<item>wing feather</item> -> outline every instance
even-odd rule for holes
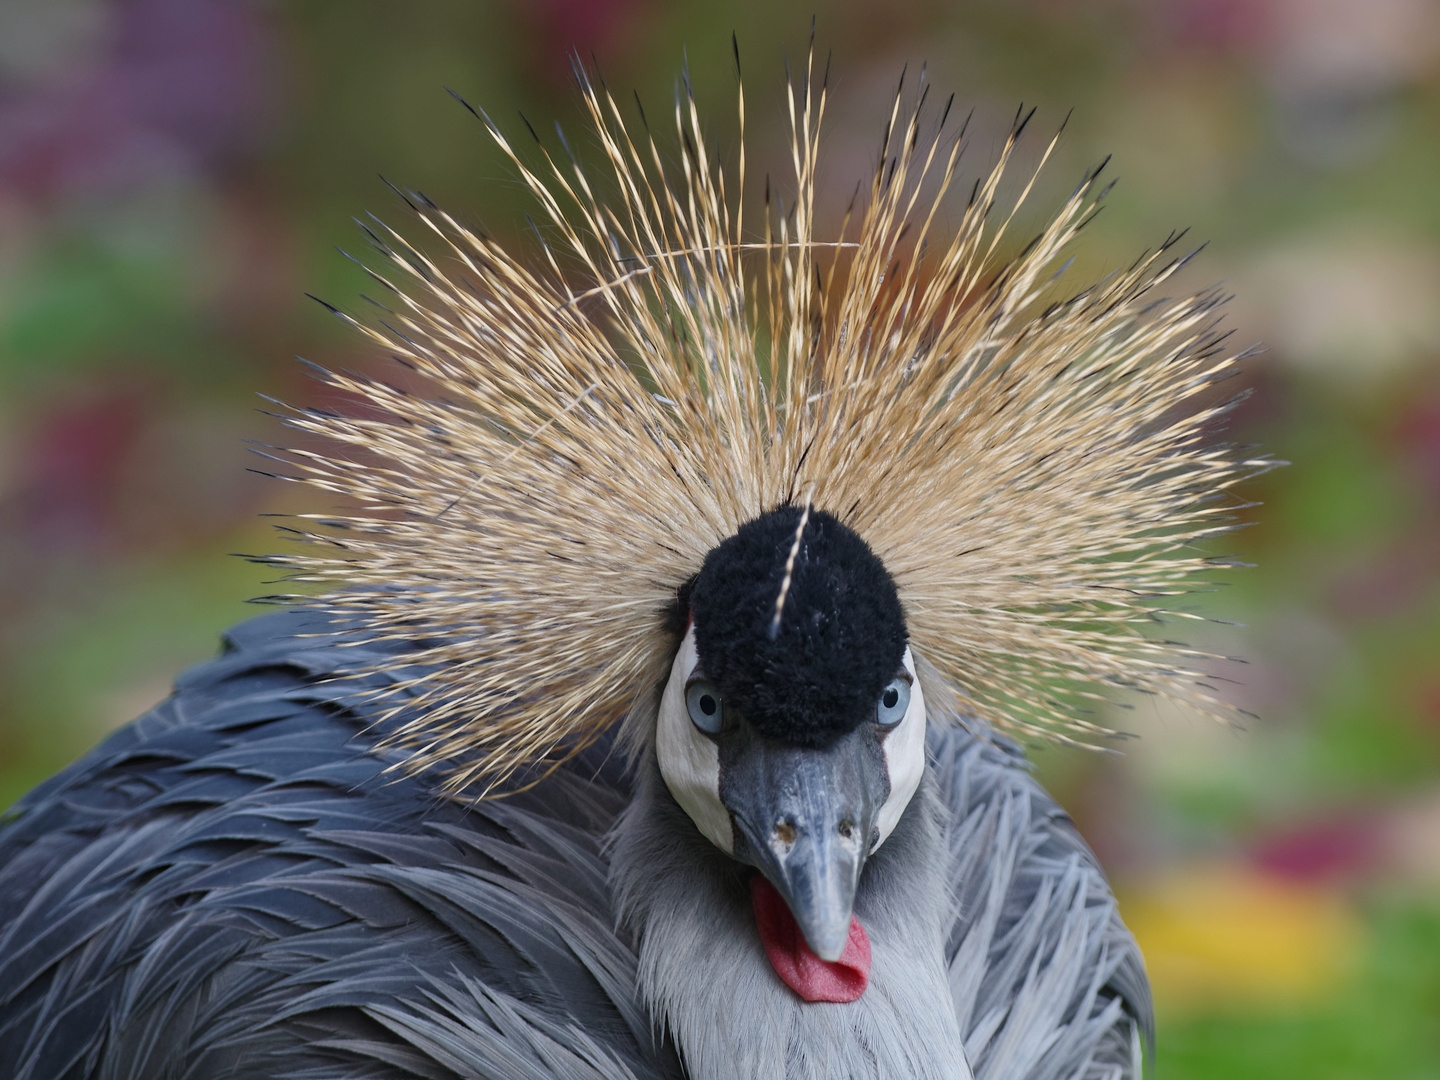
[[[66,1077],[149,1080],[189,1077],[421,1077],[432,1080],[488,1074],[613,1080],[678,1075],[672,1053],[655,1044],[646,1015],[634,997],[634,954],[611,927],[600,839],[627,797],[617,771],[594,754],[530,792],[476,805],[437,797],[425,778],[393,774],[394,755],[374,754],[374,692],[399,675],[346,676],[349,665],[416,648],[405,643],[354,644],[315,614],[285,612],[250,621],[229,633],[223,654],[180,677],[174,696],[20,801],[0,830],[0,1075],[26,1080]]]
[[[1000,735],[979,738],[954,728],[932,732],[931,747],[943,801],[951,807],[952,884],[958,913],[947,949],[950,985],[976,1080],[1115,1080],[1140,1077],[1140,1045],[1153,1042],[1153,1007],[1140,951],[1123,923],[1102,870],[1067,816],[1032,777],[1019,749]]]

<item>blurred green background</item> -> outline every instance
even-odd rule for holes
[[[831,214],[873,163],[893,87],[906,62],[976,116],[971,168],[989,164],[1019,103],[1039,106],[1028,159],[1075,109],[1034,206],[1049,208],[1108,153],[1119,182],[1071,274],[1098,276],[1182,227],[1209,243],[1187,283],[1227,282],[1236,344],[1265,343],[1231,432],[1295,463],[1249,486],[1258,503],[1227,549],[1258,566],[1200,604],[1246,629],[1206,628],[1200,640],[1249,660],[1229,694],[1262,718],[1241,734],[1151,708],[1124,719],[1142,738],[1122,757],[1042,749],[1038,764],[1110,869],[1150,963],[1160,1014],[1158,1077],[1440,1078],[1440,8],[1431,0],[984,0],[972,2],[679,4],[655,0],[311,0],[3,0],[0,4],[0,807],[162,696],[176,670],[211,653],[219,629],[251,612],[244,600],[269,591],[258,568],[226,554],[276,548],[262,513],[317,508],[303,494],[250,473],[245,440],[284,440],[256,393],[314,403],[294,354],[328,365],[370,366],[377,359],[303,293],[353,308],[363,278],[333,247],[363,248],[350,217],[370,211],[404,227],[404,205],[378,178],[421,189],[468,222],[523,244],[527,204],[514,177],[446,87],[481,105],[511,130],[579,127],[567,56],[594,52],[610,84],[664,108],[686,63],[721,152],[734,151],[732,29],[745,59],[753,159],[781,170],[783,55],[801,56],[816,7],[820,49],[834,52],[825,180]]]

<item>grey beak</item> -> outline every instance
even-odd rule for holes
[[[737,845],[736,855],[758,868],[783,896],[810,948],[824,961],[837,961],[846,947],[856,889],[869,847],[874,817],[889,791],[883,756],[856,731],[824,750],[784,746],[752,736],[722,755],[720,794],[746,842]]]

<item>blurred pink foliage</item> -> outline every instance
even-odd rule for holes
[[[73,66],[63,56],[54,68],[34,73],[26,84],[0,86],[0,183],[35,199],[97,192],[213,168],[237,152],[253,148],[273,107],[275,70],[270,38],[260,5],[242,0],[121,0],[103,8],[102,43],[96,54]],[[6,19],[15,27],[43,14],[43,0],[14,0]]]

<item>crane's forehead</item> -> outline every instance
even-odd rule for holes
[[[823,746],[872,716],[878,695],[899,670],[907,640],[905,621],[895,584],[883,564],[858,534],[827,512],[786,505],[747,523],[708,554],[690,596],[699,660],[704,673],[763,736],[796,745]]]

